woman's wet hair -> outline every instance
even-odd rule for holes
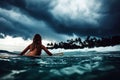
[[[39,34],[35,34],[33,40],[33,42],[41,41],[41,36]]]
[[[35,34],[33,40],[32,46],[32,50],[36,48],[38,49],[42,48],[41,47],[42,42],[40,34]]]

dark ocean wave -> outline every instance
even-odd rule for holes
[[[12,57],[1,57],[0,60],[0,80],[23,80],[21,79],[28,80],[120,80],[119,73],[120,75],[120,52],[110,52],[100,53],[96,52],[80,53],[79,51],[79,55],[68,55],[62,56],[56,57],[58,56],[48,57],[33,57],[17,56],[13,56],[13,54],[11,53],[2,53],[4,52],[0,53],[0,56],[5,55],[12,55]],[[73,54],[75,53],[74,51]]]

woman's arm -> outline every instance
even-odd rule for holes
[[[50,56],[54,55],[49,51],[48,50],[44,45],[42,45],[42,49]]]
[[[26,47],[20,54],[20,55],[24,55],[30,48],[30,45]]]

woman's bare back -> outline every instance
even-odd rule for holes
[[[33,49],[32,51],[31,46],[30,44],[29,46],[20,54],[24,53],[24,51],[27,52],[25,51],[29,49],[28,53],[24,54],[26,56],[40,56],[41,54],[41,50],[43,49],[50,57],[52,54],[52,53],[48,51],[48,50],[45,46],[41,45],[41,49],[38,50],[37,48]]]
[[[34,48],[33,51],[31,45],[30,44],[30,51],[26,54],[24,55],[29,56],[37,56],[41,55],[41,49]]]

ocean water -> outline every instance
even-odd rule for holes
[[[0,59],[0,80],[23,80],[21,79],[28,80],[120,80],[120,53],[119,51],[103,52],[90,51],[86,52],[82,52],[76,51],[78,52],[65,52],[63,56],[42,57],[30,57],[20,56],[2,57]],[[0,56],[13,54],[11,53],[0,53]]]

